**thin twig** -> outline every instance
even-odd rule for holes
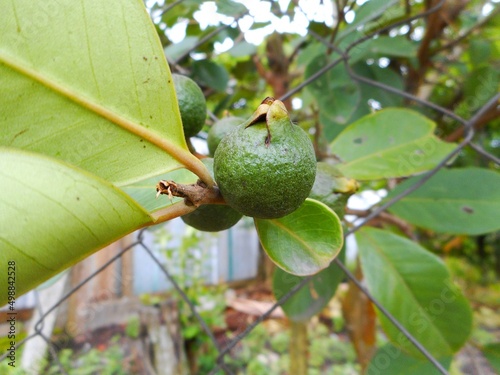
[[[231,27],[236,23],[244,16],[249,13],[247,11],[242,14],[236,17],[233,22],[223,25],[220,26],[202,38],[192,47],[179,56],[173,63],[178,64],[187,57],[190,53],[198,48],[218,34],[224,30]]]
[[[311,76],[300,84],[294,88],[290,90],[284,95],[279,98],[279,100],[283,101],[287,99],[299,91],[306,86],[320,77],[326,72],[334,67],[342,61],[344,59],[341,57],[337,59],[336,59],[316,72]]]
[[[445,1],[446,0],[440,0],[438,4],[431,8],[427,10],[409,18],[404,19],[388,25],[380,29],[368,34],[352,43],[347,47],[346,52],[347,53],[353,48],[358,45],[370,39],[379,34],[399,26],[405,25],[407,23],[427,16],[437,11],[441,8]]]
[[[154,14],[154,17],[160,17],[164,14],[171,10],[173,8],[181,3],[186,0],[178,0],[173,3],[169,5],[168,5],[164,8],[159,10],[159,14]]]
[[[396,226],[408,237],[415,240],[415,236],[410,225],[405,221],[391,214],[386,212],[379,213],[378,219],[382,221]],[[354,215],[358,217],[366,217],[371,214],[371,210],[361,210],[346,208],[345,215]]]
[[[463,32],[460,36],[446,44],[430,52],[433,56],[438,53],[451,48],[455,46],[471,35],[474,31],[481,27],[488,22],[494,17],[500,13],[500,7],[496,7],[490,14],[483,18],[478,22],[467,30]]]
[[[440,106],[399,89],[393,87],[368,78],[359,75],[354,72],[347,62],[350,57],[346,51],[341,50],[337,47],[329,44],[326,40],[313,31],[309,33],[318,40],[326,45],[329,45],[335,52],[339,53],[344,61],[348,74],[355,80],[374,86],[406,98],[433,109],[451,118],[464,125],[466,124],[466,120],[447,109],[441,106]],[[322,69],[328,68],[333,68],[329,66],[326,66]]]

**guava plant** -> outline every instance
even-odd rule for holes
[[[155,30],[141,2],[116,1],[104,4],[92,0],[76,10],[69,4],[59,6],[54,3],[35,4],[11,2],[2,14],[1,83],[4,89],[1,143],[2,184],[1,261],[15,260],[17,269],[16,291],[19,295],[127,233],[180,216],[192,214],[200,206],[203,211],[208,203],[224,203],[210,170],[189,151],[185,137],[200,130],[199,109],[205,105],[203,95],[194,82],[183,76],[172,77]],[[264,151],[291,155],[275,175],[288,168],[286,178],[277,180],[268,174],[258,177],[263,162],[253,165],[252,183],[259,185],[259,190],[249,189],[256,197],[265,197],[255,211],[242,213],[268,217],[266,210],[271,210],[274,220],[256,222],[265,249],[273,260],[287,271],[301,275],[312,274],[328,266],[340,249],[342,234],[339,220],[333,211],[319,202],[308,201],[299,209],[314,183],[315,163],[312,145],[303,130],[292,124],[282,104],[272,101],[260,107],[244,131],[258,135],[263,123],[266,135],[259,141]],[[227,185],[226,194],[235,200],[244,176],[235,174],[230,181],[221,177],[221,187]],[[180,169],[190,170],[191,190],[182,178],[169,184],[171,176],[163,174]],[[230,172],[244,159],[225,162],[232,165],[218,167],[216,154],[214,175]],[[185,198],[176,202],[166,199],[156,200],[156,186],[159,193]],[[153,179],[160,182],[138,193],[136,187],[149,183]],[[316,215],[318,222],[303,219],[303,212]],[[293,166],[301,173],[306,173],[305,179],[295,178]],[[7,302],[6,290],[1,290],[1,303]],[[267,188],[265,180],[270,177],[276,184]],[[274,156],[267,165],[277,164],[278,158]],[[186,135],[182,127],[181,113],[186,123]],[[287,137],[296,138],[295,133],[302,141],[287,141]],[[173,84],[184,89],[178,91],[179,102]],[[111,17],[124,20],[118,23],[109,21]],[[255,200],[246,196],[245,206]],[[5,273],[0,281],[7,282]],[[184,109],[180,114],[178,102]]]
[[[342,222],[346,199],[363,183],[374,186],[380,181],[403,182],[389,192],[386,201],[418,183],[419,175],[439,165],[446,157],[451,164],[457,144],[436,137],[436,124],[425,111],[410,109],[403,100],[365,82],[372,78],[395,90],[403,89],[403,79],[393,71],[372,63],[380,57],[393,59],[398,67],[417,75],[412,62],[417,58],[416,43],[402,35],[382,35],[354,43],[361,33],[397,20],[402,14],[385,11],[393,2],[371,1],[356,8],[355,20],[335,30],[336,46],[347,51],[351,59],[328,70],[341,55],[323,43],[295,44],[305,80],[324,70],[323,76],[306,86],[304,97],[315,110],[326,148],[337,164],[316,163],[305,133],[290,121],[289,114],[279,100],[252,98],[256,112],[234,128],[214,150],[214,171],[191,152],[187,137],[199,131],[201,121],[184,131],[178,104],[197,105],[187,110],[188,117],[201,110],[193,87],[187,95],[176,88],[157,32],[141,1],[86,1],[76,6],[73,2],[4,0],[0,17],[0,262],[16,262],[16,296],[21,294],[115,240],[135,230],[180,216],[207,231],[206,217],[221,216],[220,210],[236,211],[230,225],[242,214],[253,216],[261,244],[276,266],[272,287],[277,299],[312,274],[309,283],[283,305],[285,313],[295,322],[303,322],[319,312],[331,298],[343,275],[332,259],[344,259]],[[367,288],[400,323],[446,366],[469,337],[472,324],[471,309],[439,257],[394,230],[366,227],[356,232],[360,266]],[[499,186],[498,173],[483,167],[442,169],[424,185],[388,208],[390,213],[416,227],[443,233],[479,235],[498,230]],[[390,357],[392,369],[411,367],[425,374],[421,355],[379,310],[375,311],[390,342],[376,353]],[[467,58],[472,66],[465,93],[468,98],[481,88],[474,104],[457,108],[468,118],[498,90],[499,75],[471,52]],[[192,62],[192,72],[214,90],[223,91],[229,80],[221,65],[208,59]],[[225,1],[224,12],[240,12],[243,5]],[[372,113],[366,103],[376,97],[383,110]],[[327,34],[332,31],[311,22],[311,31]],[[0,289],[0,302],[7,303],[7,288]],[[173,48],[166,48],[167,56],[183,56]],[[278,37],[270,38],[277,47],[266,52],[280,51]],[[0,285],[7,284],[7,273],[0,273]],[[485,75],[493,85],[478,82]],[[197,4],[186,4],[192,13]],[[256,60],[257,71],[262,70],[262,63]],[[352,80],[354,73],[366,80]],[[240,42],[240,50],[250,46]],[[431,93],[438,99],[441,91]]]

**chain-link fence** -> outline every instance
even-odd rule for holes
[[[499,165],[500,159],[484,150],[481,146],[474,142],[474,126],[485,112],[498,105],[500,94],[495,95],[470,118],[466,119],[447,109],[404,91],[360,75],[354,72],[348,63],[353,53],[361,43],[398,27],[409,24],[415,20],[427,17],[438,11],[446,1],[441,0],[434,6],[419,14],[399,20],[365,35],[352,42],[342,49],[326,40],[311,30],[308,36],[324,44],[328,49],[336,52],[340,56],[322,68],[298,85],[292,88],[279,99],[286,100],[316,80],[321,78],[325,73],[339,64],[343,64],[352,80],[364,83],[378,88],[399,96],[411,102],[435,111],[452,120],[459,126],[463,128],[463,137],[461,142],[431,170],[421,175],[419,181],[398,195],[382,204],[372,208],[367,216],[360,222],[351,228],[345,233],[346,237],[354,233],[404,197],[423,186],[427,181],[449,163],[464,147],[469,146],[482,157]],[[41,317],[35,325],[35,333],[18,343],[18,347],[37,336],[47,342],[53,361],[59,364],[61,374],[67,373],[58,358],[57,348],[43,332],[44,320],[71,296],[97,275],[109,266],[120,259],[124,254],[134,248],[142,248],[145,255],[151,258],[170,281],[178,294],[188,306],[206,335],[218,351],[217,364],[210,374],[215,374],[221,371],[227,374],[233,374],[234,370],[227,365],[226,359],[234,347],[248,336],[250,332],[272,314],[274,310],[281,306],[310,281],[312,277],[305,277],[300,284],[294,286],[268,310],[222,347],[208,325],[200,315],[195,305],[171,275],[168,268],[153,252],[144,239],[144,230],[137,233],[137,238],[134,243],[124,249],[64,295],[59,301],[46,311],[41,311]],[[441,374],[449,374],[443,366],[418,340],[414,338],[404,326],[381,304],[340,260],[336,259],[335,264],[344,272],[346,277],[354,283],[368,298],[427,359]],[[170,64],[175,65],[196,49],[201,46],[222,31],[230,27],[238,27],[236,22],[218,27],[201,39],[187,51]],[[167,12],[183,1],[177,1],[164,7],[163,12]],[[7,356],[7,352],[0,358],[2,362]]]

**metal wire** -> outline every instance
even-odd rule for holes
[[[465,137],[456,147],[431,170],[426,173],[413,185],[388,201],[372,209],[369,215],[360,223],[348,230],[344,235],[347,236],[354,233],[391,206],[422,186],[445,166],[467,145],[481,155],[495,163],[500,165],[500,159],[486,151],[478,145],[472,142],[474,135],[474,126],[486,111],[500,99],[500,93],[494,96],[467,121],[453,112],[436,104],[419,98],[406,92],[359,75],[352,70],[348,63],[350,57],[349,52],[355,47],[381,33],[402,25],[406,25],[411,21],[425,17],[439,10],[445,1],[442,0],[433,7],[421,13],[390,24],[363,36],[351,43],[343,51],[311,30],[309,34],[314,38],[327,46],[329,50],[337,52],[340,56],[332,61],[282,96],[281,100],[288,99],[341,62],[345,64],[346,70],[352,79],[382,89],[410,100],[423,106],[434,110],[454,120],[463,126]],[[44,319],[79,289],[110,265],[122,257],[124,253],[135,247],[140,246],[162,271],[172,284],[176,291],[185,302],[205,333],[219,353],[216,361],[217,365],[212,369],[211,374],[215,374],[221,369],[227,374],[232,374],[231,370],[224,361],[226,355],[257,326],[294,295],[311,280],[312,276],[304,278],[284,295],[267,311],[250,324],[224,347],[221,347],[210,328],[198,312],[194,304],[161,262],[156,257],[145,243],[143,238],[144,230],[140,230],[136,241],[114,256],[90,275],[64,295],[56,304],[43,313],[35,325],[35,333],[18,343],[17,348],[38,335],[49,344],[49,350],[53,358],[58,365],[62,374],[66,373],[62,365],[58,360],[55,348],[48,338],[42,333]],[[406,328],[371,294],[340,260],[334,259],[335,263],[345,274],[401,332],[434,366],[441,374],[449,374],[446,370]],[[175,63],[184,59],[193,51],[214,37],[223,30],[233,26],[245,13],[236,18],[230,25],[222,25],[201,39],[193,47],[178,58]],[[161,12],[167,12],[182,1],[176,1]],[[0,357],[0,362],[6,358],[7,353]]]

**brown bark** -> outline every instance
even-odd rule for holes
[[[419,88],[424,82],[426,71],[432,64],[432,58],[434,53],[431,48],[434,41],[439,39],[443,33],[444,29],[455,21],[461,12],[467,4],[467,0],[446,0],[440,9],[428,16],[427,20],[427,24],[424,35],[417,52],[417,56],[420,66],[416,69],[410,69],[408,80],[408,92],[417,93]],[[426,9],[430,9],[438,4],[441,0],[428,0],[426,3]]]
[[[260,76],[265,79],[267,83],[272,87],[274,98],[280,98],[288,92],[291,81],[293,78],[289,73],[290,60],[285,54],[283,47],[283,35],[276,33],[269,35],[266,46],[266,55],[268,64],[268,68],[266,69],[258,56],[254,56],[254,61],[257,70]],[[283,102],[287,110],[291,111],[291,98],[286,98]]]
[[[490,107],[488,111],[487,111],[476,121],[474,125],[474,129],[476,130],[480,129],[484,127],[490,122],[500,117],[500,109],[498,105],[500,103],[496,103]],[[464,127],[460,127],[447,136],[446,136],[445,140],[449,142],[453,142],[457,141],[463,137],[465,131]]]

